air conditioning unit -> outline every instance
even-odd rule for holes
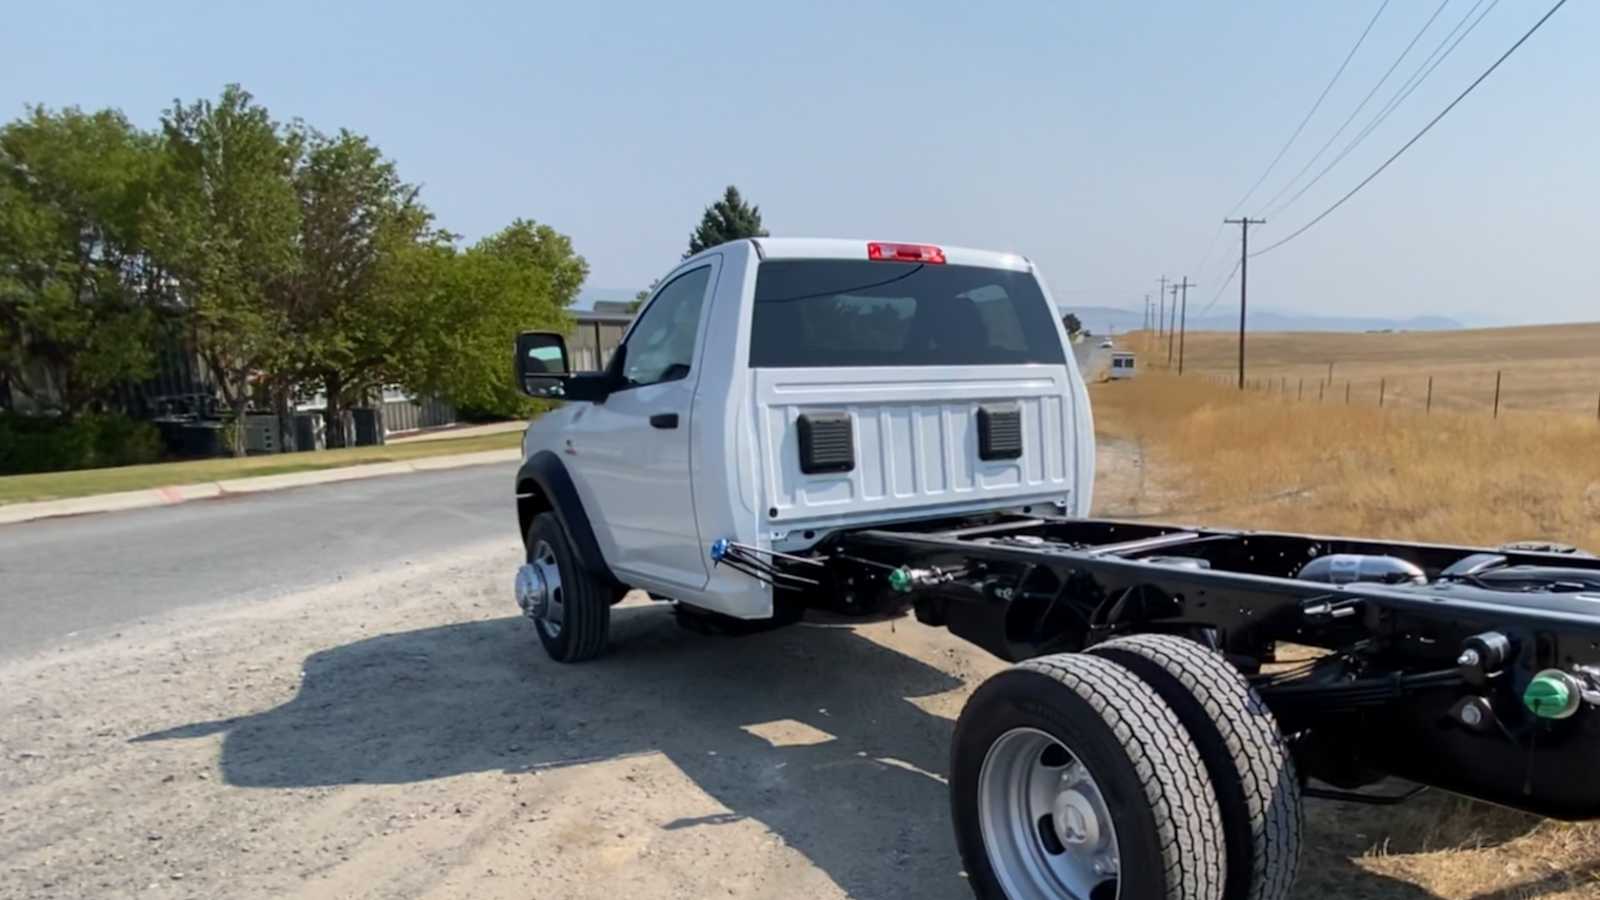
[[[278,417],[274,415],[246,415],[245,420],[245,444],[247,452],[253,454],[281,453],[278,428]]]

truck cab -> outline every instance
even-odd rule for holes
[[[1047,289],[1031,261],[1019,255],[944,246],[853,240],[758,238],[725,243],[686,259],[661,278],[602,373],[571,373],[560,334],[526,333],[518,340],[517,371],[525,392],[562,402],[527,427],[517,485],[520,524],[526,537],[540,513],[555,518],[575,563],[614,596],[627,586],[737,620],[773,617],[773,586],[713,560],[711,549],[720,540],[771,553],[804,554],[839,529],[1004,510],[1084,515],[1089,509],[1094,462],[1093,431],[1086,391]]]

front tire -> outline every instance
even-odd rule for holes
[[[555,571],[557,577],[550,580],[542,614],[533,617],[535,629],[545,650],[554,661],[566,663],[584,661],[600,655],[607,646],[610,608],[614,592],[612,588],[580,565],[563,528],[554,513],[544,512],[536,516],[530,525],[525,544],[528,564]]]
[[[1223,831],[1215,795],[1197,747],[1172,710],[1148,685],[1112,661],[1082,654],[1062,654],[1025,661],[986,680],[965,704],[954,733],[950,786],[957,843],[974,893],[983,900],[1051,900],[1066,897],[1082,900],[1220,900],[1224,881]]]

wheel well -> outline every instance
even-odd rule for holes
[[[541,513],[553,511],[553,504],[533,479],[524,479],[518,482],[516,490],[517,509],[519,525],[519,535],[525,540],[534,517]]]

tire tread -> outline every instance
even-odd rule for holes
[[[536,624],[538,635],[547,652],[556,661],[569,663],[585,661],[598,656],[607,648],[612,588],[580,565],[563,528],[554,513],[544,512],[536,516],[531,524],[527,544],[530,553],[536,539],[542,539],[550,544],[556,556],[564,594],[564,619],[560,635],[553,640]]]
[[[1282,900],[1290,894],[1298,869],[1303,823],[1303,803],[1293,759],[1270,711],[1244,677],[1224,657],[1191,640],[1171,635],[1146,634],[1118,638],[1090,648],[1090,654],[1116,661],[1151,684],[1173,708],[1201,750],[1214,786],[1230,840],[1228,900]],[[1173,695],[1174,690],[1185,691],[1188,698]]]
[[[1087,702],[1119,739],[1140,778],[1145,798],[1150,805],[1162,843],[1161,858],[1169,900],[1214,900],[1220,898],[1223,884],[1222,827],[1209,778],[1198,751],[1173,712],[1154,691],[1122,667],[1109,660],[1081,654],[1061,654],[1024,661],[1015,667],[1049,677]]]

